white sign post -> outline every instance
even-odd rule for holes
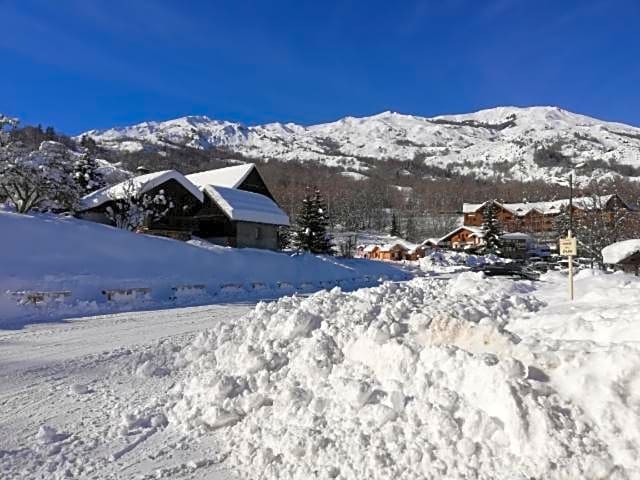
[[[570,300],[574,299],[573,267],[573,258],[577,253],[577,242],[575,237],[573,239],[571,230],[568,231],[567,238],[560,239],[559,244],[559,254],[568,257],[569,277],[569,286]]]

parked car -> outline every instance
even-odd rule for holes
[[[516,277],[531,280],[538,280],[540,275],[539,273],[523,265],[512,263],[497,263],[495,264],[486,264],[473,267],[471,270],[475,272],[482,272],[487,276],[505,276]]]

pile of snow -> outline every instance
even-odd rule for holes
[[[498,261],[506,261],[494,255],[476,255],[463,252],[443,250],[430,251],[425,257],[419,259],[419,265],[421,270],[428,273],[443,273],[456,272],[465,269],[465,267],[474,267],[488,263],[494,263]]]
[[[559,478],[631,478],[611,455],[610,446],[600,436],[600,431],[581,410],[546,382],[545,373],[527,363],[534,358],[521,348],[518,338],[502,328],[509,318],[538,310],[542,303],[532,296],[533,286],[527,282],[485,279],[482,274],[464,273],[449,282],[432,279],[417,279],[401,284],[386,283],[378,287],[346,294],[336,289],[306,298],[292,297],[260,305],[240,323],[204,333],[174,359],[174,368],[186,368],[186,378],[171,389],[165,410],[169,423],[194,436],[221,429],[220,446],[229,452],[234,467],[246,478],[487,478],[498,479]]]
[[[640,356],[640,326],[637,321],[640,310],[640,282],[637,277],[620,273],[606,274],[597,270],[582,270],[575,277],[576,301],[570,302],[567,298],[566,277],[556,272],[543,275],[539,294],[549,305],[534,315],[525,316],[510,323],[509,327],[523,338],[522,347],[530,352],[533,362],[550,376],[550,384],[564,397],[582,410],[584,426],[593,426],[601,440],[607,444],[614,462],[625,467],[629,478],[640,478]]]
[[[55,318],[61,315],[99,313],[132,308],[131,301],[136,301],[137,308],[175,305],[177,294],[191,285],[204,285],[202,298],[189,298],[198,303],[210,303],[221,299],[270,298],[302,289],[308,292],[339,284],[347,288],[376,284],[379,279],[404,279],[409,275],[392,265],[357,259],[350,260],[312,255],[296,255],[256,249],[236,249],[206,244],[206,248],[170,239],[138,234],[96,223],[52,215],[23,215],[0,211],[0,226],[3,247],[0,251],[0,327],[24,317]],[[16,305],[16,298],[6,293],[21,291],[53,292],[70,291],[71,296],[44,306]],[[129,305],[118,306],[115,298],[109,303],[102,290],[128,289],[149,288],[151,292],[119,296]],[[228,291],[232,285],[236,292]]]
[[[616,264],[635,254],[640,254],[640,239],[629,239],[631,240],[620,241],[605,247],[602,251],[603,260],[605,264]]]

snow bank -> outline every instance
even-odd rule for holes
[[[576,301],[567,301],[566,277],[556,272],[543,275],[538,296],[547,302],[547,307],[534,314],[515,319],[507,326],[523,338],[521,346],[529,352],[535,365],[548,374],[550,383],[563,397],[582,410],[584,425],[592,426],[606,445],[615,463],[624,466],[629,478],[640,478],[640,354],[640,326],[637,321],[640,310],[640,282],[637,277],[620,273],[606,274],[598,270],[581,270],[575,278]]]
[[[419,259],[419,265],[421,270],[425,272],[436,273],[448,273],[461,271],[467,267],[473,267],[487,263],[494,263],[497,261],[505,261],[505,259],[500,259],[494,255],[475,255],[462,252],[442,250],[437,250],[429,253],[424,257]]]
[[[172,362],[173,368],[186,370],[186,377],[171,390],[164,410],[171,424],[194,436],[223,428],[222,446],[243,478],[395,478],[588,479],[632,478],[614,461],[597,428],[579,409],[548,384],[544,372],[527,364],[533,357],[522,350],[520,339],[502,328],[509,318],[537,311],[542,303],[532,296],[533,286],[527,282],[484,278],[482,274],[464,273],[451,282],[433,279],[417,279],[401,284],[386,283],[378,287],[345,294],[337,288],[308,298],[288,297],[273,303],[261,303],[241,323],[201,334],[191,347],[179,353]]]
[[[312,291],[339,284],[347,288],[376,284],[379,278],[396,279],[408,278],[406,273],[389,264],[362,260],[345,260],[312,255],[295,255],[256,249],[235,249],[209,245],[205,248],[169,239],[138,234],[95,223],[51,215],[21,215],[0,211],[0,327],[19,322],[21,318],[58,318],[62,315],[95,313],[132,308],[132,300],[137,307],[170,306],[183,299],[168,301],[179,296],[171,289],[182,286],[198,284],[205,285],[204,298],[189,299],[200,303],[241,298],[270,298],[295,291],[305,284],[305,291]],[[15,299],[8,297],[5,291],[72,291],[72,296],[61,303],[35,307],[23,306],[16,308]],[[106,289],[123,289],[149,287],[152,292],[135,299],[129,297],[123,306],[114,301],[107,303],[102,291]],[[237,292],[224,291],[224,286],[235,285]],[[264,286],[259,293],[254,287],[257,283]]]

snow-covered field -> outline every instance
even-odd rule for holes
[[[188,244],[175,240],[138,234],[91,222],[51,215],[20,215],[0,210],[0,230],[2,237],[0,252],[0,327],[18,328],[29,322],[52,320],[81,315],[91,315],[136,309],[163,308],[251,299],[274,298],[297,291],[307,293],[338,285],[346,289],[375,285],[382,279],[406,279],[410,275],[388,263],[307,255],[297,255],[263,250],[225,248],[197,241]],[[69,292],[69,296],[32,305],[19,292],[57,292]],[[118,294],[110,299],[102,292],[129,289],[150,289]]]
[[[640,326],[640,279],[622,274],[605,275],[587,270],[577,275],[575,303],[566,301],[566,277],[554,272],[537,282],[491,279],[469,272],[429,276],[345,293],[337,289],[250,306],[222,305],[69,320],[63,324],[34,325],[0,334],[0,475],[9,478],[298,478],[632,479],[640,478]]]

